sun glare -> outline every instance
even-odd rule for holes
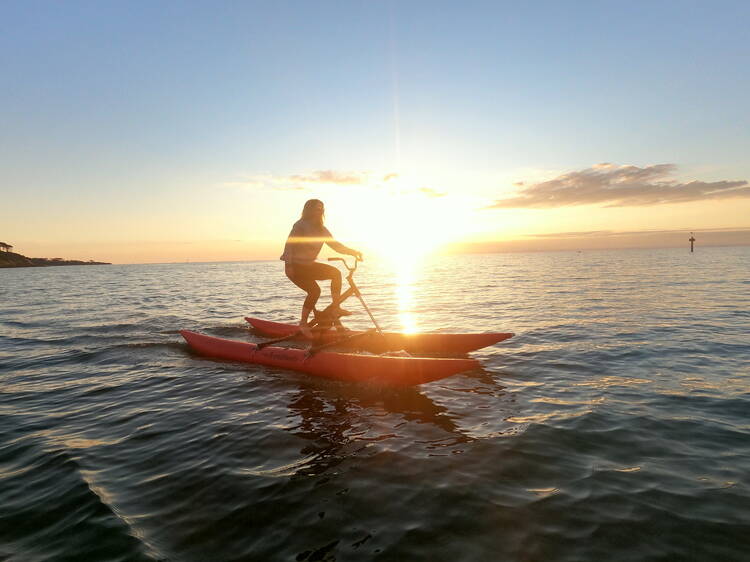
[[[424,188],[415,188],[400,182],[389,182],[388,190],[381,189],[366,193],[360,192],[345,203],[339,198],[340,211],[337,216],[340,223],[366,254],[374,254],[391,265],[396,281],[395,296],[397,301],[400,330],[407,333],[418,332],[418,323],[414,310],[416,283],[425,260],[430,254],[438,252],[442,246],[466,236],[472,229],[472,208],[458,197],[454,197]]]
[[[470,222],[468,210],[457,208],[456,201],[447,196],[427,195],[419,190],[402,190],[380,195],[369,199],[360,213],[356,227],[360,236],[368,248],[398,266],[418,260],[431,253],[437,251],[445,244],[459,239],[470,231]]]

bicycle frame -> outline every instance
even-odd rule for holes
[[[375,330],[370,330],[361,334],[345,337],[340,340],[326,344],[318,345],[311,348],[310,352],[314,353],[321,349],[329,347],[345,340],[358,338],[374,331],[385,337],[380,327],[366,303],[353,279],[353,275],[357,268],[359,260],[355,257],[354,264],[351,268],[344,258],[336,257],[327,259],[330,261],[342,261],[349,272],[346,278],[350,287],[322,311],[313,310],[315,318],[308,326],[315,331],[323,331],[335,327],[339,327],[343,328],[338,316],[332,314],[334,308],[338,307],[342,303],[353,295],[357,297],[362,304],[369,316],[375,326]],[[293,334],[280,338],[259,343],[258,349],[288,340],[300,334],[299,330]]]
[[[373,323],[377,331],[382,335],[382,331],[379,325],[368,306],[364,300],[358,287],[354,281],[353,276],[357,268],[359,260],[356,256],[354,259],[354,265],[350,267],[346,260],[340,257],[331,257],[327,261],[341,261],[349,272],[346,279],[350,287],[340,295],[340,296],[321,312],[314,311],[315,316],[315,320],[311,323],[311,327],[315,326],[321,328],[325,327],[342,326],[338,317],[332,317],[328,318],[325,316],[331,316],[331,312],[346,300],[352,296],[356,296],[362,304]]]

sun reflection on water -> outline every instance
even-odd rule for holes
[[[396,288],[398,301],[398,315],[403,333],[415,333],[418,331],[416,317],[414,313],[414,294],[413,289],[414,275],[414,271],[413,267],[404,267],[398,271]]]
[[[415,292],[416,282],[420,265],[419,260],[413,258],[409,259],[404,259],[395,264],[396,292],[399,322],[403,333],[415,333],[419,332],[417,317],[415,310]]]

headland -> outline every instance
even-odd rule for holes
[[[68,265],[112,265],[107,262],[99,262],[91,260],[87,261],[77,260],[67,260],[60,258],[30,258],[17,253],[6,251],[0,251],[0,268],[31,267],[65,266]]]

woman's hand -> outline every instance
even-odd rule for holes
[[[356,250],[352,250],[352,251],[351,255],[357,259],[357,260],[362,261],[364,260],[363,255],[362,253]]]

